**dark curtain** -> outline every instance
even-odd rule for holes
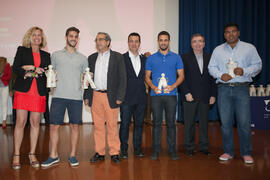
[[[223,34],[224,25],[230,22],[234,22],[238,24],[240,29],[240,40],[251,43],[255,46],[262,60],[262,70],[260,74],[254,78],[255,85],[261,84],[265,85],[270,83],[270,0],[179,0],[179,55],[191,51],[190,42],[191,35],[195,33],[202,33],[205,37],[205,52],[212,53],[213,49],[218,45],[225,42]],[[216,104],[210,112],[209,119],[216,119],[217,115]],[[178,120],[181,120],[181,107],[179,101],[178,114]]]
[[[262,85],[270,84],[270,0],[179,0],[179,54],[187,53],[190,49],[190,36],[195,33],[200,33],[204,35],[206,43],[205,52],[211,53],[216,46],[224,42],[225,42],[223,35],[223,26],[229,22],[234,22],[238,24],[240,29],[240,40],[251,43],[256,47],[261,58],[263,66],[261,72],[254,80],[256,84],[264,84]]]

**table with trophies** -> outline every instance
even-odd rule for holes
[[[265,87],[262,85],[257,86],[259,87],[255,87],[255,85],[250,85],[250,89],[251,117],[251,124],[252,128],[257,129],[266,129],[270,130],[270,86],[269,84]]]

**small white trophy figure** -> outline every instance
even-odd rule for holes
[[[229,62],[225,65],[227,65],[228,73],[232,78],[235,78],[236,75],[234,73],[234,69],[237,68],[237,63],[236,62],[231,59],[233,58],[229,58]]]
[[[166,88],[168,86],[167,81],[167,79],[165,77],[165,73],[162,73],[161,76],[160,80],[159,78],[158,89],[158,93],[161,93],[162,91],[162,87],[163,89]],[[165,92],[163,93],[169,93],[167,92],[163,91]]]
[[[256,89],[254,85],[250,85],[249,92],[251,97],[252,96],[256,96]]]
[[[84,89],[88,89],[89,83],[92,89],[96,89],[96,87],[92,79],[92,77],[90,73],[90,69],[88,66],[85,70],[83,82],[83,87]]]
[[[270,96],[270,84],[268,84],[266,88],[265,93],[266,96]]]
[[[53,69],[53,67],[54,66],[50,65],[49,64],[48,69],[45,73],[47,78],[47,88],[52,88],[56,87],[56,73]]]
[[[260,85],[257,90],[257,96],[265,96],[265,87],[264,89],[263,85]]]

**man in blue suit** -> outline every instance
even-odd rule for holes
[[[139,33],[131,33],[128,37],[128,43],[129,51],[124,54],[124,57],[126,69],[127,83],[125,100],[124,101],[120,108],[121,118],[120,132],[119,133],[121,145],[121,150],[120,157],[125,159],[128,158],[128,147],[129,129],[132,116],[134,121],[133,136],[133,140],[134,154],[138,157],[143,157],[144,154],[141,148],[144,116],[147,102],[147,97],[145,85],[144,80],[145,82],[145,65],[146,57],[140,54],[139,50],[141,41]]]

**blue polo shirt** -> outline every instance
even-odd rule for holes
[[[167,81],[168,85],[172,85],[176,82],[177,74],[177,70],[182,69],[183,69],[183,63],[181,57],[177,54],[170,51],[169,50],[168,54],[164,55],[158,51],[154,54],[147,58],[146,65],[146,70],[152,71],[151,72],[152,83],[156,86],[158,86],[159,79],[161,78],[161,74],[164,73]],[[151,96],[158,96],[177,95],[177,88],[174,89],[174,90],[169,93],[164,93],[163,89],[161,94],[156,94],[151,88]]]

